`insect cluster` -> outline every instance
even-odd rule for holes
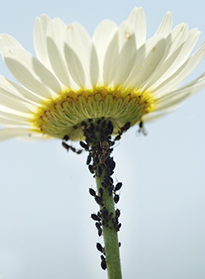
[[[99,238],[103,233],[103,228],[107,228],[113,230],[119,231],[121,227],[121,223],[119,222],[120,212],[119,208],[113,210],[109,209],[106,203],[109,197],[113,198],[115,205],[120,201],[119,191],[122,187],[122,183],[118,182],[114,187],[112,176],[114,169],[116,165],[111,154],[113,150],[112,146],[114,145],[115,141],[119,140],[121,136],[130,126],[129,122],[124,125],[119,131],[118,135],[114,139],[112,142],[111,135],[113,131],[113,126],[111,122],[101,118],[94,122],[91,118],[88,122],[82,122],[81,125],[85,138],[85,141],[81,141],[80,144],[83,149],[88,152],[87,160],[86,162],[88,166],[89,171],[96,177],[100,179],[101,183],[101,187],[98,187],[97,191],[92,188],[89,188],[89,192],[101,209],[96,213],[91,214],[91,218],[95,221],[95,226],[97,230]],[[102,269],[106,269],[106,252],[104,247],[98,242],[96,246],[97,250],[101,253],[101,265]],[[96,140],[100,137],[100,141]]]
[[[86,162],[89,170],[100,183],[97,183],[98,189],[89,188],[89,192],[99,206],[99,212],[91,214],[91,218],[95,221],[95,226],[100,237],[105,229],[119,231],[121,227],[121,223],[119,222],[120,210],[114,206],[110,207],[108,200],[112,200],[116,206],[120,199],[119,192],[123,184],[119,181],[114,187],[112,176],[116,165],[111,154],[113,150],[112,147],[116,141],[120,140],[122,134],[128,130],[130,126],[130,122],[127,122],[123,127],[119,128],[118,134],[115,137],[113,141],[111,137],[113,130],[113,126],[111,121],[102,118],[96,119],[89,119],[81,123],[81,127],[86,141],[80,141],[80,145],[83,149],[78,150],[66,143],[69,138],[65,136],[62,144],[67,150],[71,149],[74,153],[80,154],[83,150],[89,153],[88,154]],[[101,265],[102,269],[106,270],[106,249],[98,242],[96,245],[97,250],[101,253]]]
[[[119,223],[120,211],[119,209],[116,209],[114,215],[113,212],[109,212],[107,208],[105,207],[102,208],[102,209],[97,212],[97,214],[94,214],[96,213],[91,214],[91,218],[95,221],[95,225],[97,229],[99,238],[102,235],[103,231],[103,226],[108,226],[111,230],[113,226],[116,230],[117,231],[119,231],[121,227],[121,223]],[[106,270],[106,255],[105,248],[99,243],[97,243],[96,246],[97,250],[102,253],[101,257],[101,265],[102,269]],[[93,190],[94,191],[91,187],[89,190],[90,194]],[[119,243],[119,248],[121,245],[121,243]],[[93,196],[93,192],[91,195]]]

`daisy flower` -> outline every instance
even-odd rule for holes
[[[113,134],[117,134],[120,128],[129,122],[131,126],[144,121],[155,119],[178,107],[184,100],[202,88],[205,84],[205,74],[185,86],[178,88],[183,80],[192,72],[205,55],[205,44],[201,45],[196,52],[190,55],[201,33],[196,29],[188,30],[187,24],[181,23],[172,30],[172,18],[171,13],[167,12],[153,37],[146,41],[146,20],[143,8],[135,8],[124,22],[118,27],[113,21],[105,20],[99,24],[91,38],[83,26],[76,22],[67,25],[58,18],[51,20],[48,16],[44,15],[36,19],[34,29],[34,46],[37,58],[33,56],[22,47],[20,43],[11,36],[4,34],[0,35],[0,51],[7,66],[20,85],[0,76],[0,124],[5,127],[0,130],[0,139],[4,140],[13,137],[40,138],[62,138],[66,137],[73,141],[84,139],[80,123],[87,119],[97,119],[103,117],[110,120],[113,126]]]

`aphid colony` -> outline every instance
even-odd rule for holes
[[[116,141],[120,139],[122,134],[130,128],[130,122],[127,122],[124,126],[120,128],[117,136],[116,136],[112,142],[111,136],[113,131],[113,126],[111,121],[106,120],[102,117],[97,120],[89,119],[81,123],[82,130],[85,137],[85,141],[80,141],[80,144],[83,149],[78,150],[67,144],[68,136],[64,137],[63,145],[67,150],[71,149],[74,153],[80,154],[84,150],[88,152],[86,163],[90,172],[101,182],[97,184],[98,189],[96,191],[92,188],[89,188],[89,192],[99,206],[100,208],[98,212],[91,214],[91,218],[95,221],[95,225],[99,238],[103,233],[103,229],[114,230],[119,231],[121,227],[121,222],[119,224],[120,210],[118,209],[108,209],[107,203],[108,199],[112,198],[112,203],[117,204],[121,198],[118,193],[122,186],[122,182],[118,182],[114,187],[112,176],[114,169],[116,165],[112,157],[110,156],[113,150],[112,147]],[[97,250],[101,253],[101,265],[102,269],[106,270],[106,252],[104,247],[99,242],[96,245]]]
[[[91,218],[95,221],[95,225],[97,229],[99,238],[102,235],[103,231],[103,226],[109,226],[109,221],[111,221],[114,228],[118,231],[119,231],[121,227],[121,223],[119,223],[120,211],[121,210],[117,209],[116,208],[115,213],[113,217],[113,212],[109,212],[106,207],[103,207],[102,209],[95,214],[96,213],[91,214]],[[106,268],[106,255],[105,248],[99,243],[97,243],[96,246],[97,250],[102,253],[101,258],[101,267],[104,271]],[[89,193],[95,198],[97,197],[95,190],[91,188],[89,188]],[[119,243],[119,248],[121,245],[121,243]],[[103,191],[101,191],[99,192],[103,193]],[[116,189],[116,187],[119,183],[115,186]],[[111,229],[113,228],[111,227],[110,227]]]

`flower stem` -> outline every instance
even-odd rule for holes
[[[103,235],[105,248],[106,262],[107,269],[108,273],[108,278],[111,279],[120,279],[122,278],[121,273],[120,258],[119,251],[119,245],[117,233],[117,223],[115,223],[115,218],[111,216],[115,216],[115,211],[114,206],[113,195],[108,195],[108,191],[104,191],[103,194],[102,205],[100,205],[101,212],[103,213],[103,210],[107,209],[107,210],[104,214],[108,213],[108,216],[104,218],[105,220],[104,224],[102,225],[103,229]],[[102,190],[103,174],[101,178],[96,176],[96,182],[98,191],[98,195],[100,187]]]
[[[111,156],[112,150],[111,146],[115,143],[111,141],[111,135],[113,131],[113,126],[110,120],[104,120],[104,118],[90,119],[81,123],[82,130],[86,139],[86,144],[81,142],[81,144],[89,153],[87,163],[90,171],[93,173],[96,180],[97,188],[97,193],[91,188],[90,194],[94,197],[100,208],[97,214],[92,214],[91,216],[96,222],[95,224],[98,230],[98,234],[100,237],[103,233],[104,243],[104,249],[99,242],[98,250],[102,253],[101,258],[101,267],[108,270],[108,279],[122,279],[121,271],[118,238],[117,234],[121,226],[118,220],[120,213],[119,209],[115,209],[115,205],[113,205],[119,201],[119,195],[117,195],[116,190],[113,185],[112,173],[115,167],[115,162]]]

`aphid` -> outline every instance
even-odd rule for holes
[[[130,128],[131,124],[132,123],[128,122],[122,127],[121,128],[121,133],[125,132]]]
[[[114,141],[117,141],[121,139],[121,134],[119,133],[114,139]]]
[[[111,220],[113,225],[116,230],[117,230],[117,223],[115,219],[113,217]],[[113,229],[113,227],[110,228]]]
[[[110,176],[111,175],[115,172],[114,171],[109,169],[108,171]]]
[[[107,267],[106,264],[106,260],[104,256],[102,254],[101,257],[101,266],[104,271]]]
[[[113,186],[111,186],[108,188],[108,192],[109,196],[111,196],[113,191]]]
[[[143,121],[141,120],[139,123],[139,127],[138,134],[140,134],[142,132],[145,137],[147,134],[146,130],[145,130]]]
[[[101,213],[102,213],[102,217],[105,218],[107,217],[109,212],[108,211],[106,207],[103,207]]]
[[[62,144],[63,147],[68,151],[70,147],[70,146],[63,141]]]
[[[96,243],[96,246],[97,250],[103,253],[104,251],[104,250],[101,244],[100,243]]]
[[[97,120],[97,121],[98,126],[101,122],[102,118],[101,118]]]
[[[97,195],[95,196],[95,200],[100,206],[102,203],[102,198]]]
[[[98,228],[98,236],[100,237],[102,234],[102,228]]]
[[[101,182],[101,185],[105,188],[108,186],[103,182]]]
[[[121,242],[119,242],[119,247],[121,247]]]
[[[99,188],[99,192],[101,196],[103,196],[103,192],[104,192],[103,188]]]
[[[91,131],[94,131],[94,126],[92,122],[89,127],[90,132]]]
[[[91,218],[96,221],[101,221],[101,218],[97,215],[93,213],[92,215],[91,213]]]
[[[95,129],[98,133],[101,129],[101,127],[100,126],[96,126]]]
[[[70,140],[69,139],[68,135],[65,135],[63,139],[66,141]]]
[[[118,131],[118,135],[115,137],[114,141],[120,140],[121,139],[121,135],[129,129],[131,124],[132,123],[128,122],[126,123],[125,124],[125,125],[121,127],[119,133]]]
[[[101,225],[103,225],[99,222],[96,222],[95,225],[98,231],[98,236],[101,236],[102,234],[102,230]]]
[[[85,149],[86,150],[90,149],[89,148],[89,145],[82,141],[78,142],[80,143],[81,147]]]
[[[89,165],[88,167],[90,172],[93,174],[94,173],[94,169],[93,165]]]
[[[122,225],[121,223],[117,225],[117,231],[119,231]]]
[[[111,177],[107,176],[105,176],[104,179],[105,184],[107,185],[111,185],[113,183],[113,179]]]
[[[119,195],[115,195],[114,198],[114,202],[117,204],[118,203],[120,198]]]
[[[63,141],[62,144],[64,148],[68,151],[70,148],[74,153],[78,154],[81,154],[83,150],[78,150],[70,145],[69,145]]]
[[[101,125],[104,129],[106,126],[106,120],[104,120]]]
[[[101,216],[101,214],[99,210],[97,214],[100,218]]]
[[[92,154],[90,152],[89,155],[87,157],[86,164],[89,165],[91,161],[92,157]]]
[[[95,225],[97,229],[101,228],[101,223],[100,222],[96,222]]]
[[[114,170],[116,164],[113,160],[113,159],[109,157],[109,159],[108,157],[106,161],[107,167],[109,167],[110,170]]]
[[[76,149],[75,153],[80,154],[81,154],[83,150],[82,149],[80,150],[81,149],[77,150]]]
[[[76,149],[70,145],[69,144],[69,148],[74,152],[76,152]]]
[[[109,134],[112,134],[113,132],[113,126],[111,121],[109,121],[107,126],[109,131]]]
[[[114,190],[115,191],[119,191],[121,189],[122,185],[122,183],[120,182],[118,182],[115,187]]]
[[[96,193],[94,189],[90,188],[89,189],[90,196],[91,195],[95,197],[96,195]]]
[[[120,216],[120,210],[118,209],[116,209],[115,214],[116,218],[119,218]]]
[[[102,174],[102,169],[98,164],[96,170],[96,174],[99,178]]]

